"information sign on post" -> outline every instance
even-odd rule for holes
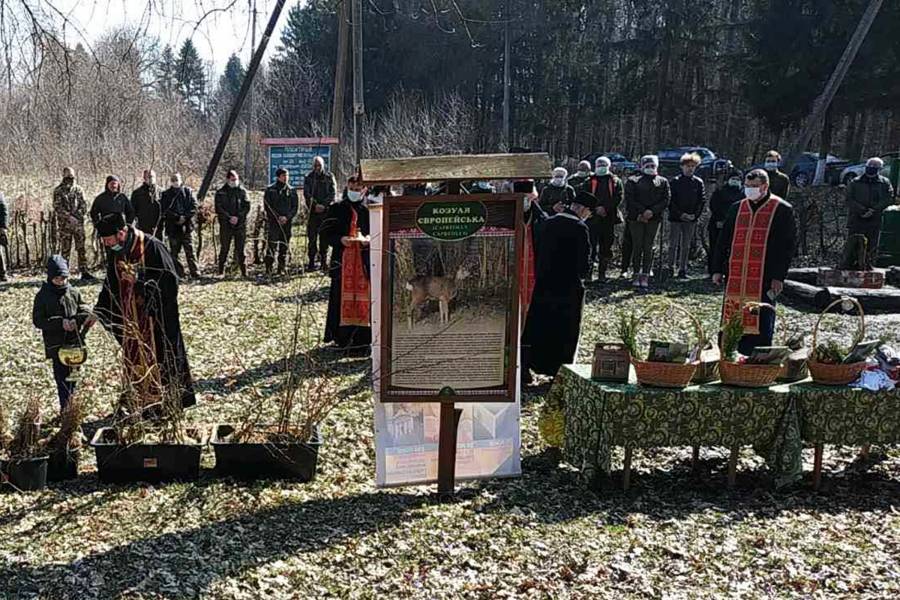
[[[326,169],[331,171],[331,147],[338,144],[337,138],[268,138],[261,140],[260,145],[267,147],[268,163],[268,183],[274,182],[276,177],[275,173],[280,167],[289,171],[291,187],[302,188],[304,176],[311,170],[313,158],[320,155],[324,160]]]

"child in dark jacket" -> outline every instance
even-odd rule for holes
[[[52,361],[53,373],[57,388],[61,410],[65,408],[75,388],[74,382],[67,380],[71,373],[71,368],[62,363],[58,355],[60,347],[80,344],[79,331],[89,316],[89,306],[82,301],[80,292],[68,283],[69,271],[67,261],[57,254],[48,258],[47,269],[47,279],[36,295],[33,307],[33,324],[42,331],[46,358]]]

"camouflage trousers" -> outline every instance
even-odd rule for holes
[[[66,227],[60,228],[59,235],[59,252],[69,264],[73,271],[70,259],[71,248],[74,243],[78,257],[78,266],[81,271],[86,271],[88,267],[85,244],[85,231],[83,226],[70,228]]]

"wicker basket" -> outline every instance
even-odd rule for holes
[[[832,308],[846,301],[855,305],[859,314],[859,326],[851,347],[861,342],[865,334],[865,318],[863,309],[860,303],[854,298],[845,297],[834,301],[827,306],[819,316],[813,331],[812,349],[808,363],[810,374],[814,382],[820,384],[837,386],[850,384],[857,379],[866,366],[866,361],[849,364],[838,364],[824,363],[816,361],[817,338],[818,332],[823,316]]]
[[[654,387],[675,388],[683,388],[689,386],[699,365],[699,361],[684,363],[670,363],[638,360],[633,355],[630,360],[634,366],[638,382],[642,385]],[[669,301],[665,301],[648,309],[638,318],[641,322],[650,314],[657,311],[661,308],[667,308],[674,309],[689,317],[694,327],[698,342],[697,348],[706,346],[706,339],[700,322],[691,312]]]
[[[698,366],[699,362],[685,363],[671,363],[644,361],[639,361],[632,359],[638,382],[643,385],[655,387],[676,388],[684,388],[690,384]]]
[[[774,383],[781,372],[782,364],[752,364],[738,363],[722,360],[719,363],[719,372],[722,383],[728,385],[742,387],[768,387]]]

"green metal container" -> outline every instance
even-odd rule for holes
[[[894,206],[885,210],[882,214],[881,231],[877,256],[875,261],[877,267],[884,268],[892,266],[900,266],[900,206]]]

